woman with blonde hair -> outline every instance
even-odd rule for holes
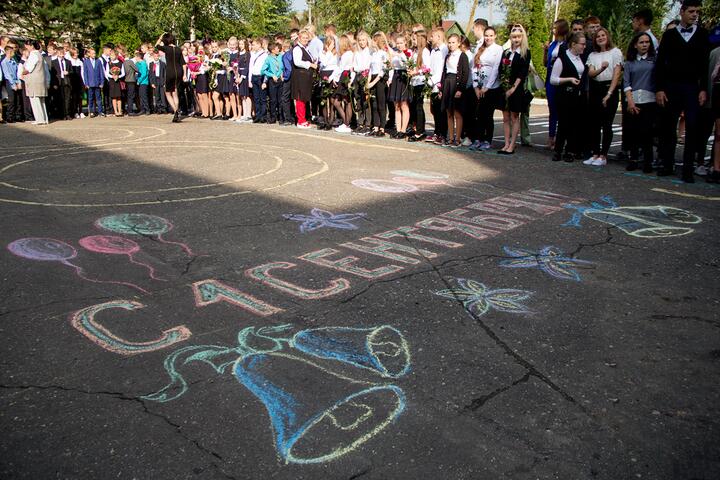
[[[334,130],[339,133],[351,133],[350,123],[352,119],[352,107],[350,86],[352,82],[352,73],[354,55],[350,39],[345,34],[339,38],[339,52],[340,58],[338,67],[331,78],[333,82],[337,85],[333,99],[333,104],[338,112],[343,123]]]
[[[369,76],[368,89],[372,94],[370,103],[372,115],[372,124],[373,128],[369,135],[379,137],[385,137],[385,127],[387,112],[387,76],[386,63],[388,62],[390,51],[387,38],[384,32],[376,32],[373,36],[373,41],[375,45],[375,50],[372,55]]]
[[[502,155],[514,155],[516,142],[520,129],[520,114],[528,108],[524,83],[529,73],[531,58],[531,53],[528,47],[528,39],[524,28],[518,24],[511,26],[510,35],[510,47],[505,51],[501,62],[500,75],[503,80],[502,85],[505,96],[505,104],[503,110],[503,122],[505,145],[497,152]]]
[[[396,51],[391,52],[391,67],[388,100],[394,103],[395,109],[395,116],[396,132],[392,137],[398,139],[404,139],[406,136],[406,131],[408,127],[410,118],[410,109],[409,105],[412,98],[412,91],[409,84],[408,67],[408,61],[411,57],[412,53],[408,48],[408,40],[406,34],[399,34],[396,38]]]

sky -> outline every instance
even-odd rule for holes
[[[473,0],[458,0],[456,4],[455,14],[447,16],[450,19],[458,20],[464,28],[467,23],[470,10],[470,6]],[[505,14],[501,9],[496,7],[494,10],[493,20],[491,23],[495,24],[504,22]],[[292,9],[298,11],[307,10],[307,4],[305,0],[292,0]],[[488,7],[484,6],[476,9],[475,17],[482,17],[488,19],[490,19]],[[499,1],[495,1],[496,5],[500,3]]]

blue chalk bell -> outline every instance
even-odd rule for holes
[[[331,327],[301,330],[292,338],[292,346],[296,349],[316,357],[340,361],[357,367],[373,370],[386,378],[397,378],[406,374],[410,367],[410,356],[408,344],[402,334],[396,329],[390,326],[382,326],[373,328]]]
[[[280,352],[252,354],[239,358],[234,366],[234,373],[237,379],[263,403],[269,415],[274,432],[276,447],[280,457],[288,463],[320,463],[338,458],[352,451],[382,431],[400,415],[405,407],[405,397],[403,391],[395,385],[380,385],[361,382],[336,374],[306,359]]]

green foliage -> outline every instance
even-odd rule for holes
[[[420,22],[428,28],[434,25],[438,25],[446,15],[454,11],[455,2],[448,0],[392,0],[368,2],[367,0],[315,0],[313,11],[313,20],[319,25],[330,22],[336,24],[340,30],[356,30],[361,28],[372,31],[381,30],[386,31],[395,30],[399,24],[409,25]]]
[[[507,11],[507,23],[518,23],[524,26],[528,34],[529,44],[534,66],[539,75],[544,78],[546,73],[546,70],[543,64],[543,44],[550,39],[550,28],[552,21],[550,15],[554,15],[554,7],[545,0],[504,0],[504,5]],[[507,38],[505,33],[503,33],[503,38]]]
[[[702,16],[701,20],[707,28],[711,28],[719,24],[720,24],[720,0],[704,0],[702,7]]]
[[[237,3],[239,17],[242,19],[245,33],[250,36],[259,36],[283,32],[287,29],[290,18],[290,5],[288,0],[238,0]]]
[[[632,29],[631,22],[633,14],[642,9],[649,8],[654,13],[653,31],[657,34],[663,31],[662,22],[670,7],[672,0],[605,0],[601,2],[594,0],[578,0],[578,12],[581,17],[592,15],[598,16],[603,24],[610,32],[616,46],[624,51],[632,37]]]

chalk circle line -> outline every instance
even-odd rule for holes
[[[242,147],[259,148],[275,162],[270,169],[253,175],[217,182],[168,188],[137,190],[122,192],[97,192],[46,190],[21,187],[8,182],[0,181],[0,187],[16,190],[64,195],[75,195],[86,197],[105,195],[111,201],[89,202],[77,202],[54,199],[50,201],[40,201],[0,197],[0,202],[20,205],[35,206],[77,208],[87,208],[155,205],[204,201],[272,191],[305,181],[329,171],[329,164],[318,156],[302,150],[274,145],[261,145],[239,142],[216,141],[206,148],[235,148]],[[131,200],[130,198],[118,199],[111,198],[118,195],[147,195],[177,191],[188,192],[193,190],[215,188],[268,176],[278,172],[287,162],[274,152],[289,152],[302,157],[308,157],[317,167],[305,173],[300,172],[291,178],[279,178],[275,184],[219,193],[208,192],[208,195],[189,195],[178,198],[160,198]],[[116,149],[123,151],[129,145],[116,142],[103,145],[84,145],[56,155],[77,155],[97,152],[112,145]],[[197,147],[197,142],[189,141],[155,141],[164,148],[176,147],[180,144],[192,144]],[[15,162],[0,169],[0,175],[13,167],[32,162],[49,156]],[[137,145],[135,140],[129,140],[131,148],[151,148],[144,145]],[[304,164],[309,162],[298,159],[297,163]]]
[[[10,252],[19,257],[36,261],[49,261],[58,262],[73,269],[78,277],[90,282],[95,283],[113,284],[126,286],[137,290],[146,294],[151,293],[136,284],[127,282],[103,280],[88,277],[83,269],[79,266],[68,261],[77,257],[77,250],[72,246],[67,243],[57,239],[38,237],[29,237],[16,240],[10,243],[7,248]]]

